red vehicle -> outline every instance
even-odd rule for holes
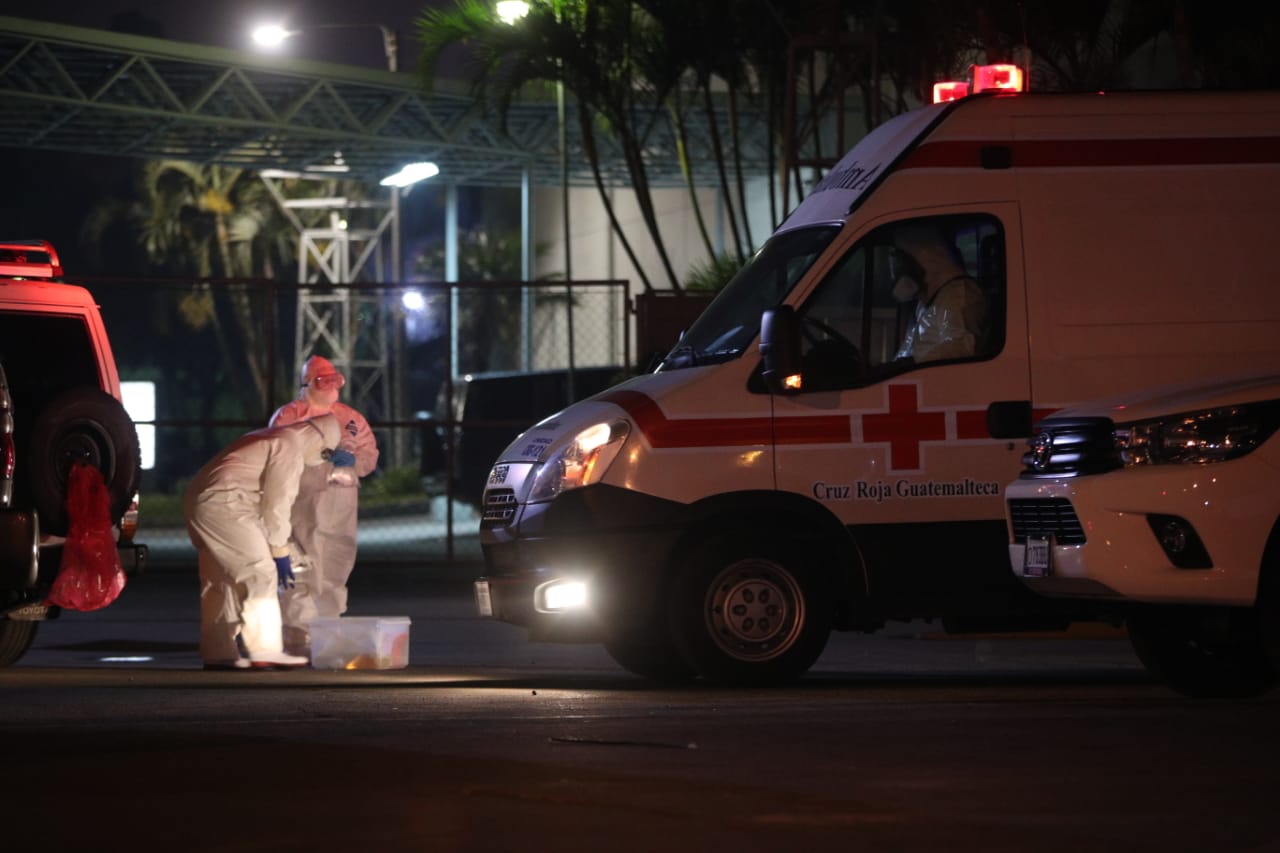
[[[136,430],[122,403],[119,377],[108,337],[98,306],[87,289],[61,281],[63,271],[55,248],[46,241],[0,241],[0,667],[16,662],[29,648],[40,622],[58,615],[45,601],[59,566],[69,520],[66,507],[67,475],[74,464],[85,462],[100,470],[109,494],[111,519],[125,573],[139,572],[145,564],[147,547],[131,541],[136,528],[140,457]]]

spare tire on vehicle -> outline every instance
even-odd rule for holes
[[[30,440],[30,456],[21,461],[26,469],[42,532],[65,537],[68,527],[66,504],[68,474],[75,463],[84,462],[97,468],[102,474],[110,497],[111,519],[116,523],[128,508],[138,487],[140,472],[140,451],[136,428],[120,401],[97,388],[85,387],[72,389],[55,397],[41,412],[34,423]]]

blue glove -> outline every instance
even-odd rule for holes
[[[295,577],[292,571],[290,557],[286,556],[273,558],[276,566],[278,578],[278,584],[280,588],[293,588],[295,585]]]
[[[332,451],[329,461],[336,467],[350,467],[354,466],[356,460],[354,454],[344,449],[338,448]]]

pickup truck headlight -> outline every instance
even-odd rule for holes
[[[1118,425],[1115,434],[1122,459],[1127,466],[1146,464],[1200,464],[1226,461],[1245,455],[1263,444],[1280,426],[1280,399],[1262,402],[1209,409],[1157,419]]]
[[[565,491],[596,483],[602,478],[624,443],[629,433],[629,423],[623,419],[595,424],[579,432],[569,444],[551,454],[541,465],[536,475],[528,498],[530,502],[548,501]]]

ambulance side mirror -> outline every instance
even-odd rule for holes
[[[999,401],[991,403],[987,410],[987,429],[992,438],[1001,439],[1028,438],[1032,433],[1032,406],[1030,400],[1019,400],[1017,401]]]
[[[794,308],[788,304],[763,311],[759,348],[762,358],[763,367],[762,376],[769,391],[775,394],[791,394],[802,390],[802,384],[799,325]]]

